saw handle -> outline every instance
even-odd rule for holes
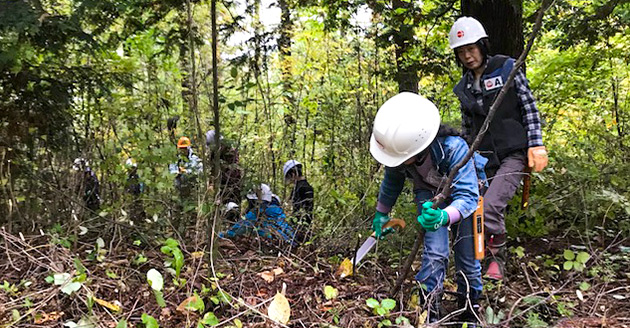
[[[384,224],[382,228],[384,232],[388,228],[396,229],[400,230],[406,227],[406,223],[404,220],[392,218],[392,219],[385,224]],[[375,232],[374,232],[370,235],[375,238]],[[385,235],[384,233],[381,237],[382,237],[386,236]]]

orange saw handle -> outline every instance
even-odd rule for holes
[[[384,225],[383,226],[383,231],[388,228],[399,229],[397,230],[403,229],[406,227],[406,223],[404,220],[392,218],[390,221],[389,221]],[[375,237],[375,232],[374,232],[370,235],[373,237]]]

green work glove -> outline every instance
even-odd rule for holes
[[[421,214],[417,219],[421,226],[427,231],[433,232],[437,230],[442,226],[448,225],[448,214],[445,210],[441,209],[432,209],[433,202],[425,202],[422,206],[423,208]]]
[[[383,230],[383,226],[388,222],[390,221],[390,218],[386,215],[388,214],[377,211],[373,220],[372,226],[372,230],[375,232],[375,237],[377,238],[381,238],[393,231],[393,228],[387,228]]]

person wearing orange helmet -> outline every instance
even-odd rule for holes
[[[193,153],[191,140],[187,137],[183,136],[179,138],[177,143],[178,153],[178,158],[177,162],[169,165],[169,172],[177,175],[174,181],[174,185],[177,190],[179,190],[181,196],[185,198],[189,197],[192,193],[193,188],[196,184],[196,176],[203,170],[203,165],[199,157]]]

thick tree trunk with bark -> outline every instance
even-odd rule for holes
[[[491,47],[490,54],[502,54],[517,58],[523,50],[524,45],[522,16],[523,12],[522,4],[522,0],[461,0],[462,15],[467,16],[472,16],[481,22],[489,36]]]
[[[397,71],[395,79],[399,86],[399,92],[408,91],[418,93],[418,84],[419,80],[417,67],[409,61],[404,58],[406,53],[411,50],[412,45],[414,41],[414,26],[411,24],[406,24],[404,21],[405,15],[403,14],[395,18],[400,21],[396,24],[397,28],[397,33],[395,33],[393,37],[396,48],[395,52],[396,56]],[[402,0],[393,0],[392,4],[394,12],[398,9],[402,8],[411,10],[413,6],[411,2],[407,2]]]

